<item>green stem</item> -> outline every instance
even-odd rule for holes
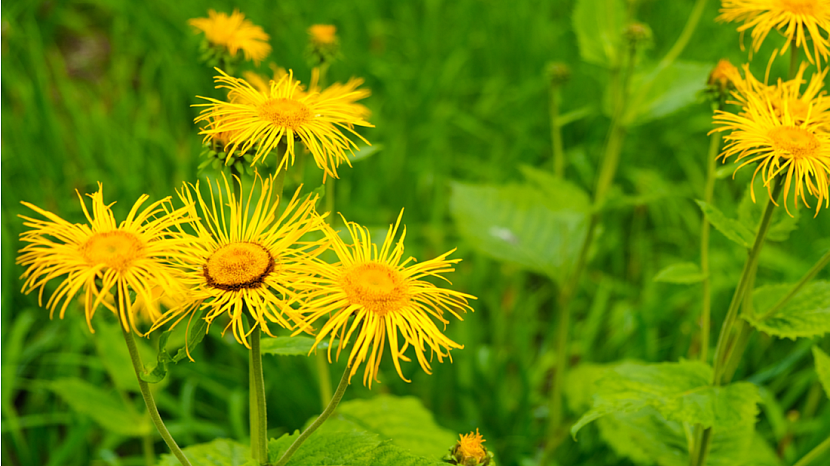
[[[316,356],[316,362],[319,379],[321,402],[321,406],[325,407],[332,396],[331,377],[328,363],[325,351],[317,351]]]
[[[709,254],[710,224],[705,215],[702,220],[701,233],[701,271],[704,277],[703,282],[703,306],[701,316],[701,340],[700,359],[705,362],[708,360],[711,326],[711,285],[709,261]],[[704,192],[704,200],[708,203],[712,203],[715,182],[716,158],[720,145],[721,135],[717,133],[710,136],[710,143],[707,156],[707,174]]]
[[[697,0],[680,35],[675,43],[659,63],[658,68],[665,68],[671,65],[679,56],[688,44],[703,14],[707,0]]]
[[[798,49],[795,44],[795,36],[790,43],[790,57],[788,75],[788,80],[792,80],[795,76],[798,69],[798,63],[799,65],[798,56]]]
[[[565,162],[562,139],[561,126],[559,120],[560,92],[560,85],[552,83],[550,87],[550,102],[549,107],[551,123],[551,134],[553,149],[553,162],[554,174],[559,178],[563,178]]]
[[[733,327],[738,315],[738,310],[745,294],[748,290],[748,284],[756,266],[776,205],[772,201],[778,198],[784,184],[779,180],[774,188],[771,198],[764,211],[754,242],[744,266],[743,270],[729,307],[719,336],[714,358],[713,379],[713,385],[719,385],[725,360],[725,351],[731,338]]]
[[[613,113],[607,142],[594,196],[593,210],[589,222],[585,239],[582,244],[577,261],[567,282],[562,286],[557,300],[558,326],[556,337],[556,353],[557,363],[553,377],[550,402],[550,418],[548,429],[547,440],[540,464],[546,465],[557,444],[554,440],[564,417],[562,396],[564,379],[567,371],[568,361],[570,307],[582,274],[587,264],[588,256],[600,219],[599,212],[613,181],[618,165],[625,133],[625,129],[622,123],[628,91],[629,78],[633,69],[636,52],[635,47],[630,47],[628,59],[619,78],[621,82],[618,86],[612,83],[610,88],[617,88]]]
[[[268,463],[267,422],[267,413],[263,372],[262,367],[261,340],[261,328],[257,327],[252,330],[249,364],[249,380],[250,386],[249,391],[251,411],[250,417],[251,453],[254,459],[263,465]],[[251,326],[256,326],[256,321],[247,311],[247,305],[243,304]]]
[[[329,403],[319,417],[307,428],[300,435],[290,446],[274,466],[284,466],[307,438],[329,418],[334,411],[341,400],[349,384],[350,365],[347,365],[335,392]]]
[[[168,431],[161,418],[148,384],[141,377],[143,367],[134,338],[131,331],[126,329],[121,325],[122,332],[124,336],[142,396],[146,405],[152,421],[162,438],[168,446],[172,453],[179,461],[184,466],[191,466],[191,464]]]
[[[153,466],[155,463],[155,454],[152,435],[148,434],[142,435],[142,448],[144,456],[146,466]]]
[[[829,450],[830,450],[830,437],[826,439],[798,461],[794,466],[806,466],[816,459],[821,455]]]
[[[716,386],[721,385],[727,367],[736,366],[739,360],[732,360],[737,353],[733,351],[740,342],[742,335],[732,338],[734,327],[745,293],[750,292],[755,270],[765,238],[771,222],[773,212],[776,205],[773,201],[778,198],[784,184],[780,179],[776,185],[763,213],[753,245],[750,250],[720,332],[714,356],[712,385]],[[691,466],[701,466],[705,465],[712,434],[711,428],[704,430],[699,441],[690,456]]]
[[[808,283],[826,266],[830,263],[830,251],[828,251],[793,287],[788,293],[788,294],[783,297],[771,308],[758,318],[759,322],[765,320],[771,317],[776,313],[794,296]]]

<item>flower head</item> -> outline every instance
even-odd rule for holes
[[[486,441],[477,428],[475,433],[471,432],[468,434],[459,434],[459,439],[455,445],[450,449],[450,453],[443,460],[451,464],[469,466],[495,466],[492,453],[482,444]]]
[[[207,40],[213,45],[225,48],[232,57],[236,57],[238,50],[242,50],[246,60],[254,61],[258,65],[260,61],[266,58],[271,51],[271,47],[268,43],[269,37],[260,27],[255,25],[249,20],[245,19],[245,15],[236,10],[229,16],[225,12],[219,13],[211,9],[208,12],[209,18],[198,18],[190,19],[188,23],[204,33]]]
[[[287,328],[294,326],[286,317],[297,321],[298,317],[290,305],[298,299],[294,287],[309,279],[316,272],[316,266],[310,259],[325,249],[325,241],[301,242],[300,238],[309,231],[319,228],[323,220],[314,210],[317,196],[301,199],[298,190],[283,211],[278,215],[279,199],[272,200],[274,176],[262,180],[257,173],[253,186],[245,190],[237,178],[242,194],[239,199],[223,173],[223,182],[216,181],[216,186],[211,185],[209,202],[203,197],[198,184],[183,187],[178,196],[187,204],[198,204],[201,218],[189,222],[196,233],[177,262],[184,272],[182,282],[191,288],[190,303],[168,311],[155,325],[154,329],[172,320],[176,324],[200,307],[207,309],[205,318],[209,325],[220,315],[227,315],[235,337],[240,343],[248,345],[247,336],[258,326],[269,335],[268,323],[272,322]],[[243,323],[246,312],[254,318],[255,324],[246,330]]]
[[[799,196],[806,207],[811,207],[805,195],[808,193],[817,198],[816,216],[823,202],[827,208],[829,201],[828,189],[830,166],[830,135],[821,129],[822,123],[814,118],[814,108],[823,106],[823,96],[818,96],[814,102],[808,102],[805,114],[798,111],[794,104],[784,98],[777,107],[770,93],[744,92],[744,107],[740,113],[716,111],[714,122],[717,127],[713,131],[732,131],[724,138],[727,142],[720,156],[725,160],[733,155],[737,156],[736,162],[742,162],[735,171],[753,162],[759,162],[752,179],[760,172],[772,200],[773,184],[783,178],[783,196],[785,207],[788,211],[787,199],[790,189],[794,186],[793,205],[797,207]]]
[[[827,32],[830,27],[830,3],[826,0],[722,0],[721,14],[716,20],[723,21],[741,21],[745,22],[737,30],[743,34],[747,30],[752,29],[752,51],[758,51],[769,32],[775,28],[788,38],[783,50],[790,46],[803,47],[810,62],[820,64],[822,57],[826,60],[830,52],[830,42],[827,37]],[[808,35],[813,44],[812,54],[808,46]]]
[[[453,271],[453,266],[461,259],[446,259],[454,250],[430,260],[414,263],[414,257],[403,260],[405,229],[399,240],[393,245],[401,220],[400,215],[395,225],[390,227],[385,240],[380,249],[372,242],[368,229],[354,223],[345,222],[353,244],[348,246],[331,227],[324,230],[340,262],[334,265],[321,264],[317,284],[307,289],[308,293],[304,298],[305,323],[310,324],[323,317],[331,315],[317,334],[314,347],[329,335],[329,360],[334,337],[340,338],[337,357],[357,331],[356,339],[349,355],[350,377],[354,375],[362,363],[366,362],[363,380],[370,387],[376,376],[387,339],[395,368],[402,379],[408,381],[402,374],[400,360],[411,361],[404,354],[409,346],[413,347],[419,363],[425,372],[431,373],[431,366],[425,355],[427,348],[441,363],[444,357],[450,357],[450,349],[464,347],[449,339],[437,328],[434,318],[446,326],[445,311],[460,319],[460,313],[471,309],[466,300],[475,298],[464,293],[439,287],[422,279],[428,276],[443,279],[442,274]]]
[[[21,241],[28,244],[21,249],[17,263],[25,266],[23,291],[27,293],[39,288],[39,299],[41,303],[46,284],[54,278],[64,277],[46,304],[51,316],[62,301],[59,315],[61,319],[75,295],[83,290],[85,315],[90,331],[94,332],[90,321],[101,304],[118,317],[124,329],[141,334],[136,325],[137,300],[143,303],[154,303],[161,292],[171,295],[178,295],[184,291],[176,272],[166,262],[182,256],[181,250],[184,240],[179,235],[165,230],[189,220],[187,207],[171,211],[165,208],[169,198],[153,203],[141,210],[148,196],[140,196],[123,222],[117,224],[109,205],[103,202],[103,187],[99,182],[99,191],[88,196],[92,199],[92,214],[78,192],[88,224],[74,224],[27,202],[22,203],[47,219],[43,220],[22,216],[29,230],[21,234]],[[148,308],[151,320],[159,317],[157,308]]]
[[[269,92],[262,92],[243,79],[234,78],[219,70],[221,76],[216,77],[217,87],[229,89],[228,102],[202,97],[211,103],[197,105],[206,107],[195,122],[214,121],[199,132],[207,139],[218,133],[232,132],[226,152],[229,158],[237,149],[242,153],[256,146],[253,164],[266,156],[282,142],[286,143],[286,151],[279,164],[278,170],[293,163],[295,155],[295,138],[299,139],[312,155],[318,167],[327,175],[337,177],[336,167],[343,162],[350,164],[346,152],[352,153],[358,146],[340,130],[345,130],[368,144],[366,140],[354,131],[354,126],[373,126],[364,120],[366,108],[353,102],[357,99],[367,95],[366,91],[355,89],[360,82],[349,84],[320,92],[300,92],[300,85],[291,72],[278,81],[271,81]]]
[[[786,81],[779,79],[777,83],[770,85],[761,82],[752,75],[747,64],[743,66],[745,78],[741,78],[740,73],[736,70],[731,70],[727,73],[735,88],[732,94],[738,100],[734,103],[746,108],[753,96],[763,96],[768,98],[774,112],[779,119],[783,118],[785,110],[793,119],[796,124],[803,123],[808,118],[808,114],[813,121],[823,126],[830,124],[830,99],[825,97],[826,91],[823,90],[824,80],[828,70],[823,71],[812,75],[805,90],[801,92],[801,87],[805,83],[804,74],[808,65],[802,63],[793,79]]]
[[[715,67],[710,74],[708,80],[708,85],[717,87],[721,91],[734,88],[736,78],[740,80],[740,75],[736,67],[727,59],[720,59]]]

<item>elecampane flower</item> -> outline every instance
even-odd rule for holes
[[[148,196],[142,195],[131,209],[125,220],[117,224],[109,206],[103,202],[103,187],[99,182],[99,191],[88,196],[92,199],[92,214],[78,193],[88,224],[73,224],[52,213],[26,202],[22,203],[47,219],[43,220],[22,216],[29,230],[21,234],[21,241],[28,244],[21,249],[17,262],[26,267],[23,291],[27,293],[39,288],[39,299],[41,303],[46,284],[55,278],[64,277],[46,304],[51,316],[61,303],[59,314],[61,319],[74,296],[82,291],[86,318],[90,331],[94,332],[91,321],[98,307],[102,305],[115,313],[124,329],[141,334],[136,325],[136,315],[139,305],[155,302],[161,294],[175,296],[185,293],[176,271],[169,266],[168,261],[181,256],[181,249],[184,242],[180,235],[165,230],[189,220],[187,207],[172,211],[164,208],[169,198],[154,203],[141,210]],[[151,320],[161,317],[156,307],[150,306],[146,308]]]
[[[271,47],[268,43],[269,37],[260,27],[255,25],[249,20],[245,19],[245,15],[236,10],[229,16],[223,12],[218,13],[210,8],[208,12],[209,18],[198,18],[190,19],[188,23],[203,32],[210,43],[214,45],[226,48],[231,56],[235,57],[241,48],[246,60],[254,61],[257,65],[270,54]]]
[[[745,76],[743,79],[737,70],[730,72],[730,78],[736,88],[732,95],[738,100],[733,103],[746,107],[753,96],[763,96],[768,99],[773,111],[779,119],[783,117],[785,108],[796,124],[800,124],[806,120],[809,114],[811,119],[822,126],[830,125],[830,99],[825,97],[826,91],[823,90],[824,80],[828,70],[813,74],[810,79],[805,90],[801,92],[801,87],[805,83],[804,74],[807,67],[806,63],[802,63],[793,79],[786,81],[779,79],[776,84],[770,85],[761,82],[753,76],[746,63],[743,67]]]
[[[404,353],[412,345],[419,363],[425,372],[431,373],[430,363],[425,354],[428,349],[441,363],[444,357],[450,357],[450,349],[464,347],[448,338],[436,326],[435,319],[446,326],[445,311],[461,320],[460,313],[472,309],[466,300],[476,298],[467,294],[437,286],[422,279],[426,277],[445,279],[442,274],[453,271],[453,266],[461,259],[446,259],[454,250],[433,259],[418,263],[411,257],[403,261],[405,229],[399,240],[393,245],[401,220],[400,215],[395,225],[390,227],[385,240],[380,249],[372,242],[368,229],[354,223],[345,222],[353,244],[348,246],[335,231],[328,227],[324,230],[331,241],[331,247],[339,259],[337,265],[321,264],[316,286],[308,288],[308,294],[304,298],[305,322],[309,325],[321,318],[330,316],[316,336],[314,348],[328,336],[330,340],[328,354],[331,361],[331,347],[335,338],[340,339],[336,357],[356,334],[348,360],[351,378],[362,363],[366,363],[363,380],[370,387],[376,376],[387,339],[395,368],[402,379],[408,381],[402,374],[400,360],[411,361]]]
[[[287,328],[294,326],[287,318],[299,319],[290,305],[297,300],[294,287],[311,278],[318,268],[311,258],[325,250],[327,241],[301,242],[300,238],[305,234],[320,227],[325,222],[314,210],[317,196],[301,198],[298,190],[282,212],[278,213],[279,199],[274,197],[274,176],[263,179],[257,174],[251,187],[245,190],[237,178],[243,196],[237,196],[227,178],[210,186],[210,199],[203,198],[198,184],[183,187],[178,196],[187,204],[198,204],[199,218],[189,223],[196,232],[177,264],[184,272],[183,282],[191,289],[191,303],[168,311],[155,325],[154,329],[171,321],[176,324],[200,307],[207,309],[205,318],[209,325],[220,315],[227,315],[230,320],[225,330],[231,326],[236,340],[248,347],[247,337],[257,326],[270,335],[268,323],[272,322]],[[247,329],[243,322],[247,314],[256,322]]]
[[[725,160],[736,155],[736,162],[742,162],[735,171],[754,162],[759,162],[752,179],[760,173],[772,200],[772,187],[783,177],[783,196],[785,207],[789,213],[787,199],[790,189],[794,187],[793,205],[797,208],[799,198],[810,209],[806,194],[808,193],[817,198],[816,216],[823,202],[826,208],[830,202],[828,194],[828,184],[830,180],[830,135],[821,129],[822,123],[813,119],[813,103],[808,104],[805,116],[796,115],[791,111],[789,102],[785,100],[782,108],[776,108],[769,94],[747,93],[745,105],[740,113],[717,111],[714,117],[715,131],[723,132],[730,131],[724,138],[727,142],[720,156]],[[824,105],[820,101],[816,106]],[[820,95],[817,100],[824,99]]]
[[[254,164],[268,154],[284,141],[287,149],[279,164],[278,170],[294,162],[295,152],[295,138],[299,139],[312,155],[318,167],[327,175],[337,177],[336,167],[343,162],[350,164],[346,152],[352,153],[357,146],[341,129],[369,144],[364,138],[354,131],[355,126],[372,127],[364,118],[367,113],[364,106],[353,103],[356,99],[366,95],[366,91],[356,89],[359,82],[320,92],[301,92],[300,83],[294,79],[291,72],[278,81],[271,81],[268,92],[262,92],[243,79],[234,78],[219,70],[221,75],[215,78],[219,88],[229,89],[227,102],[205,97],[210,103],[196,105],[206,107],[195,122],[213,121],[199,132],[205,135],[206,140],[218,133],[232,133],[226,152],[229,158],[237,149],[242,153],[256,146]]]
[[[803,47],[810,62],[820,64],[822,57],[826,60],[830,52],[830,42],[827,37],[830,26],[830,1],[826,0],[722,0],[721,14],[716,20],[723,21],[744,21],[738,29],[742,34],[751,28],[752,43],[751,50],[757,52],[770,31],[774,28],[781,32],[788,39],[783,49],[792,46]],[[808,45],[808,40],[813,42],[812,54]]]

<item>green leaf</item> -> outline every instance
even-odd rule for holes
[[[351,157],[347,158],[351,162],[358,162],[367,159],[383,149],[383,144],[376,143],[376,144],[369,146],[364,144],[360,144],[358,148]]]
[[[261,340],[261,350],[262,354],[282,355],[293,356],[307,356],[312,349],[315,339],[307,336],[283,336],[272,338],[265,338]],[[319,350],[328,348],[329,344],[328,340],[321,342],[317,347]]]
[[[381,395],[367,400],[354,400],[342,403],[338,407],[336,417],[326,422],[331,424],[330,430],[352,430],[355,424],[366,431],[379,435],[382,439],[391,440],[394,444],[420,456],[440,458],[455,444],[457,437],[455,433],[436,424],[432,414],[422,404],[420,400],[414,397],[397,397],[389,395]]]
[[[739,221],[725,216],[722,212],[712,205],[700,200],[696,200],[702,211],[713,226],[731,240],[746,248],[750,248],[755,239],[755,233]]]
[[[649,70],[633,75],[631,87],[633,92],[626,106],[626,113],[623,120],[626,126],[638,125],[670,114],[686,106],[696,102],[698,93],[706,86],[708,76],[712,68],[710,63],[678,61],[667,67],[663,67],[659,64]]]
[[[190,319],[188,324],[186,344],[184,348],[180,348],[174,356],[171,356],[166,347],[169,338],[173,330],[167,330],[159,335],[157,358],[157,363],[154,368],[141,374],[142,380],[149,383],[157,383],[163,380],[166,376],[169,364],[173,363],[177,363],[188,357],[187,352],[193,350],[205,337],[207,330],[207,322],[201,318],[203,311],[200,309],[195,311]]]
[[[89,416],[105,429],[125,436],[142,436],[148,434],[152,431],[152,427],[147,418],[139,415],[126,406],[121,399],[115,396],[111,391],[107,391],[80,379],[74,378],[61,378],[50,383],[49,387],[75,411]]]
[[[688,284],[697,283],[705,279],[706,275],[702,273],[698,264],[689,262],[684,262],[671,265],[663,269],[655,276],[654,281],[659,282],[664,282],[678,284]]]
[[[456,183],[452,185],[450,208],[459,231],[471,245],[483,253],[495,259],[512,262],[531,270],[545,274],[560,283],[568,277],[577,260],[577,256],[586,235],[590,212],[590,204],[587,196],[579,187],[547,175],[552,180],[548,183],[542,183],[540,174],[531,170],[525,170],[533,184],[499,186]]]
[[[830,282],[823,280],[817,280],[806,285],[781,308],[769,318],[761,320],[760,317],[790,291],[793,285],[786,284],[770,285],[756,289],[753,294],[753,301],[756,312],[751,316],[743,317],[757,329],[767,334],[781,338],[810,338],[830,332]]]
[[[362,466],[447,466],[437,458],[431,459],[416,455],[394,444],[388,440],[381,440],[377,435],[359,430],[345,431],[341,430],[329,431],[327,422],[310,436],[294,454],[288,464],[292,466],[339,466],[343,465]],[[278,439],[271,439],[269,443],[269,459],[273,464],[277,461],[299,435],[299,431],[291,435],[286,434]]]
[[[742,223],[751,231],[755,231],[760,221],[767,203],[769,202],[766,189],[762,187],[762,182],[761,178],[757,178],[754,184],[749,184],[739,204],[738,211],[738,220]],[[794,208],[791,212],[794,216],[790,216],[784,208],[775,208],[769,229],[766,235],[766,240],[777,242],[786,241],[789,237],[790,233],[797,228],[800,215],[800,210]],[[756,202],[752,202],[752,189],[756,190]]]
[[[635,363],[624,363],[611,368],[600,381],[593,406],[570,430],[573,437],[586,424],[601,417],[618,412],[631,413],[650,406],[654,408],[667,420],[696,424],[719,429],[732,429],[745,424],[753,425],[757,411],[756,405],[760,398],[754,385],[747,383],[736,383],[725,386],[715,387],[709,385],[712,375],[711,366],[695,361],[682,361],[678,363],[645,364]]]
[[[613,67],[619,63],[619,54],[623,38],[622,33],[626,16],[624,3],[620,0],[577,0],[572,17],[573,26],[577,39],[581,57],[586,62],[602,66]]]
[[[815,362],[816,370],[819,380],[825,391],[826,395],[830,398],[830,357],[817,346],[813,346],[812,350]]]
[[[122,390],[138,391],[139,389],[129,352],[125,343],[120,325],[102,320],[95,323],[95,336],[94,341],[98,355],[116,387]],[[135,342],[142,360],[151,360],[154,356],[154,351],[145,339],[136,338]]]
[[[258,463],[250,457],[248,447],[228,439],[217,439],[208,443],[200,444],[184,448],[183,452],[190,462],[192,466],[258,466]],[[157,466],[180,466],[180,462],[171,454],[163,454]]]

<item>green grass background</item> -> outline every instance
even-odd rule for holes
[[[386,358],[379,385],[370,392],[355,382],[346,397],[369,397],[379,391],[420,397],[442,425],[461,433],[479,428],[504,465],[533,465],[543,441],[552,357],[543,344],[554,331],[553,286],[544,278],[486,258],[460,240],[447,208],[451,180],[496,184],[520,180],[520,165],[552,168],[545,64],[552,59],[570,64],[574,73],[563,94],[563,112],[591,105],[597,110],[564,130],[569,162],[567,177],[590,191],[608,124],[598,107],[607,76],[602,68],[581,63],[570,19],[574,2],[467,0],[329,2],[292,0],[244,3],[151,0],[144,2],[114,1],[4,2],[2,8],[2,351],[3,464],[141,464],[139,441],[108,432],[61,402],[49,389],[49,381],[72,375],[106,385],[108,378],[78,309],[52,322],[33,296],[20,294],[22,268],[15,265],[24,199],[76,222],[83,218],[74,191],[93,192],[99,180],[119,213],[145,192],[154,200],[168,195],[184,181],[195,181],[201,142],[194,125],[196,95],[212,95],[212,73],[196,61],[199,39],[185,22],[213,8],[228,13],[236,6],[271,35],[272,60],[303,78],[310,74],[303,57],[308,25],[325,22],[337,25],[345,59],[331,67],[333,81],[362,76],[373,95],[367,100],[375,127],[362,133],[383,150],[350,169],[343,167],[337,186],[337,209],[352,220],[374,227],[387,226],[404,206],[408,234],[407,253],[423,259],[456,247],[463,261],[451,278],[455,288],[478,296],[473,313],[447,327],[449,336],[467,346],[427,376],[413,363],[405,369],[413,383],[400,381]],[[608,215],[574,307],[573,363],[622,360],[674,361],[689,354],[697,325],[699,287],[653,283],[654,273],[675,260],[697,261],[700,214],[692,200],[702,196],[711,109],[703,101],[669,117],[631,130],[626,141],[616,189],[640,200]],[[158,401],[180,443],[187,445],[221,436],[246,436],[246,352],[240,345],[221,338],[216,327],[193,363],[176,366]],[[759,381],[775,396],[763,409],[757,430],[791,463],[830,433],[830,407],[816,384],[808,344],[755,336],[738,376],[769,374]],[[269,357],[266,361],[271,436],[295,429],[320,410],[313,360]],[[796,280],[829,244],[830,215],[823,211],[816,219],[805,212],[789,242],[768,246],[762,259],[758,283]],[[746,59],[733,26],[715,23],[718,4],[710,1],[693,39],[681,57],[711,63],[724,56],[739,64]],[[654,30],[654,43],[645,60],[656,60],[671,47],[691,8],[691,1],[643,2],[637,16]],[[744,252],[713,232],[714,329],[718,328],[744,259]],[[567,440],[556,456],[560,464],[625,464],[588,429],[577,444]],[[747,182],[748,172],[717,182],[716,204],[733,213]],[[784,412],[809,412],[797,422],[785,421]],[[96,315],[105,326],[109,316]]]

